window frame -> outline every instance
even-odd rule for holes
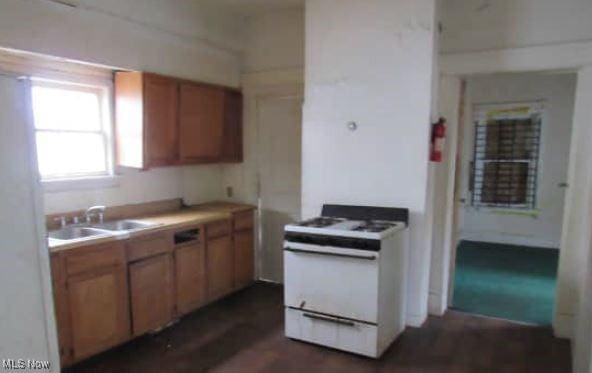
[[[473,127],[473,155],[470,170],[469,191],[471,195],[471,206],[476,209],[487,209],[495,211],[505,211],[526,212],[537,211],[539,181],[541,176],[541,157],[543,145],[543,135],[545,119],[545,103],[542,99],[537,101],[488,104],[481,103],[473,105],[472,123]],[[538,142],[536,152],[536,157],[521,159],[477,159],[477,146],[476,139],[478,126],[489,120],[517,120],[531,118],[538,120]],[[486,163],[526,163],[528,170],[526,184],[535,186],[532,194],[526,193],[526,202],[521,204],[482,202],[481,198],[482,192],[475,193],[476,186],[475,175],[479,166],[484,171]],[[487,141],[483,147],[487,146]]]
[[[112,83],[86,83],[61,80],[46,79],[39,77],[31,77],[31,90],[35,87],[40,87],[57,88],[76,91],[96,93],[99,99],[99,116],[100,130],[96,131],[86,130],[50,129],[38,129],[34,122],[33,126],[36,144],[37,133],[41,132],[50,133],[90,133],[102,136],[105,167],[105,171],[95,172],[86,172],[62,174],[42,175],[39,169],[38,170],[40,180],[43,187],[49,191],[54,190],[58,191],[72,189],[87,189],[95,186],[111,186],[115,177],[114,166],[114,138],[112,98],[113,88]],[[31,103],[33,108],[33,96],[31,91]]]

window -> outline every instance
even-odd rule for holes
[[[472,205],[477,206],[523,209],[534,209],[536,205],[536,194],[541,125],[541,117],[543,108],[541,103],[531,103],[529,104],[491,105],[481,105],[475,107],[475,139],[474,158],[472,170]]]
[[[34,80],[32,86],[32,99],[39,170],[42,180],[76,179],[101,176],[108,176],[112,174],[112,155],[110,138],[111,134],[107,96],[109,91],[108,87],[90,86]]]

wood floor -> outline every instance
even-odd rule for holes
[[[491,319],[450,311],[443,317],[431,317],[422,328],[408,328],[379,361],[287,339],[283,334],[282,287],[258,282],[252,287],[185,317],[177,324],[157,334],[146,336],[73,366],[69,372],[304,372],[566,372],[571,372],[569,341],[553,338],[550,329]]]

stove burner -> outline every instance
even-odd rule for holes
[[[372,232],[380,232],[390,228],[396,225],[396,223],[385,221],[378,221],[368,220],[366,221],[365,221],[360,225],[353,229],[352,228],[353,231]]]
[[[329,226],[336,224],[345,220],[345,219],[340,218],[328,217],[319,217],[304,221],[303,221],[297,224],[299,226],[308,227],[321,228]]]

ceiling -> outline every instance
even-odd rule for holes
[[[251,16],[268,12],[294,8],[304,7],[305,0],[194,0],[206,5],[244,16]]]

